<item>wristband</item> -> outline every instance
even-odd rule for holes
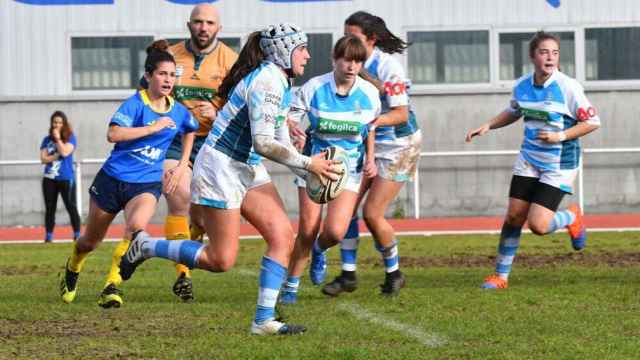
[[[559,132],[559,142],[562,142],[566,140],[566,133],[564,131],[560,131],[562,132]]]

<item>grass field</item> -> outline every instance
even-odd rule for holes
[[[492,272],[497,236],[443,236],[402,238],[400,247],[402,267],[409,283],[398,298],[390,299],[378,296],[383,270],[369,239],[363,239],[359,256],[359,290],[332,300],[327,298],[304,277],[298,305],[282,308],[283,315],[292,322],[307,325],[308,333],[295,337],[258,337],[248,335],[257,296],[258,263],[264,248],[263,240],[242,241],[240,256],[234,270],[223,275],[196,271],[194,275],[195,303],[180,304],[170,290],[175,277],[171,263],[154,259],[143,265],[132,280],[124,284],[125,304],[121,309],[102,310],[96,303],[114,244],[104,244],[88,260],[79,282],[79,295],[74,304],[66,305],[59,300],[57,276],[69,252],[70,244],[38,245],[0,245],[0,359],[106,358],[209,359],[623,359],[638,359],[640,346],[640,233],[591,233],[587,251],[574,254],[565,233],[541,238],[525,234],[507,291],[484,291],[478,288],[484,276]],[[330,278],[339,272],[337,248],[330,252]]]

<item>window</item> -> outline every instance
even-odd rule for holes
[[[232,49],[238,53],[240,52],[241,48],[241,41],[240,37],[219,37],[218,39],[224,43]],[[169,44],[173,45],[181,41],[183,41],[187,39],[185,38],[168,38]]]
[[[489,82],[489,31],[440,31],[438,32],[408,32],[408,41],[413,44],[408,48],[409,76],[414,84],[472,83]]]
[[[79,37],[71,39],[72,55],[72,90],[118,89],[128,89],[136,87],[144,70],[144,62],[146,57],[145,48],[153,41],[153,37]]]
[[[585,30],[585,52],[586,58],[585,71],[587,80],[617,80],[640,79],[640,27],[622,27],[618,28],[594,28]]]
[[[503,33],[499,35],[500,50],[499,54],[500,70],[499,72],[500,80],[513,80],[518,78],[533,71],[533,65],[530,60],[529,51],[529,41],[534,35],[533,31],[530,33]],[[573,32],[559,32],[554,34],[560,38],[560,67],[561,71],[570,76],[575,78],[575,44]]]
[[[332,34],[328,34],[308,34],[308,50],[311,58],[307,63],[303,77],[295,79],[295,85],[300,86],[313,77],[332,71],[332,65],[331,56],[333,43]]]

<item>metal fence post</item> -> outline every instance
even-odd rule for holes
[[[75,162],[75,168],[76,196],[76,205],[79,216],[82,218],[82,173],[81,166],[80,162]]]
[[[584,178],[583,171],[584,173],[583,162],[583,157],[582,155],[579,162],[578,173],[578,188],[579,194],[578,198],[580,210],[584,215]]]
[[[419,184],[420,180],[419,173],[420,172],[419,159],[418,160],[418,164],[416,168],[416,172],[414,178],[413,188],[414,192],[414,218],[419,220],[420,216],[420,203]]]

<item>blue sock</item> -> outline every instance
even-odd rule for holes
[[[256,308],[255,323],[260,324],[264,322],[275,318],[275,307],[280,289],[287,275],[287,269],[267,256],[262,257],[259,285],[259,294]]]
[[[45,239],[46,242],[48,242],[52,241],[53,237],[53,232],[46,232]]]
[[[358,217],[354,216],[351,220],[346,234],[344,239],[341,243],[341,250],[342,270],[347,271],[356,271],[357,265],[357,251],[359,243]]]
[[[395,238],[391,245],[387,247],[383,247],[377,244],[376,245],[376,249],[381,253],[383,260],[385,268],[385,273],[390,273],[395,271],[399,269],[399,259],[397,241]]]
[[[75,231],[74,234],[74,240],[79,238],[80,236],[80,231]]]
[[[297,293],[299,287],[300,281],[300,277],[298,276],[288,276],[284,285],[282,289],[282,291]]]
[[[552,233],[559,229],[561,229],[571,224],[575,221],[575,214],[570,211],[566,210],[562,210],[556,212],[552,220],[549,225],[549,230],[548,228],[547,234]]]
[[[520,239],[522,227],[517,227],[504,223],[502,228],[498,250],[498,254],[496,258],[496,272],[502,279],[508,279],[514,258],[520,243]]]
[[[145,258],[158,257],[171,260],[185,265],[192,269],[197,267],[197,261],[198,257],[205,246],[204,244],[190,240],[173,240],[171,241],[163,239],[144,238],[142,241],[142,251]]]

